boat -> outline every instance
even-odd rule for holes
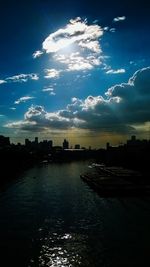
[[[99,166],[95,165],[95,167],[80,175],[81,179],[85,182],[102,196],[121,196],[150,195],[150,184],[149,180],[142,176],[142,174],[136,171],[130,170],[120,167],[107,167],[103,165]]]

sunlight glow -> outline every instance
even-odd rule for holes
[[[48,36],[43,43],[43,48],[46,52],[47,53],[52,53],[57,52],[72,44],[76,43],[81,47],[85,47],[89,49],[94,52],[100,52],[99,44],[97,39],[101,36],[103,35],[103,30],[100,26],[96,25],[92,25],[88,26],[86,21],[82,21],[80,20],[82,19],[78,18],[74,20],[70,20],[70,23],[64,28],[60,29],[53,33]]]

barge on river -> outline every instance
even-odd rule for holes
[[[149,177],[144,176],[138,172],[120,167],[107,167],[104,165],[97,164],[93,164],[89,166],[89,170],[86,172],[80,175],[81,179],[85,182],[102,196],[133,196],[137,195],[137,196],[141,195],[145,196],[150,195],[150,179],[147,178]]]

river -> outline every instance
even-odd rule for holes
[[[149,254],[150,248],[150,198],[103,198],[98,195],[83,182],[80,178],[80,174],[87,168],[88,162],[77,161],[77,162],[58,164],[54,163],[47,165],[37,166],[26,171],[15,180],[1,189],[0,194],[0,265],[4,267],[8,266],[33,267],[31,266],[73,267],[77,266],[86,267],[133,266],[150,266],[150,260]]]

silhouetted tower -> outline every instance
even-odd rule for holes
[[[51,149],[52,149],[53,145],[53,141],[51,140],[49,140],[48,143],[48,148]]]
[[[25,141],[25,146],[29,148],[31,145],[31,141],[30,140],[26,138]]]
[[[35,137],[35,144],[38,145],[38,137]]]
[[[63,145],[63,149],[68,149],[69,147],[69,142],[65,139],[64,138]]]
[[[25,141],[25,146],[28,146],[29,142],[29,139],[26,138]]]
[[[132,138],[131,139],[133,142],[136,141],[136,136],[134,135],[130,137]]]
[[[0,147],[3,147],[11,145],[10,144],[10,142],[9,137],[7,137],[0,135]]]
[[[106,144],[106,149],[108,150],[110,146],[110,143],[108,141]]]

